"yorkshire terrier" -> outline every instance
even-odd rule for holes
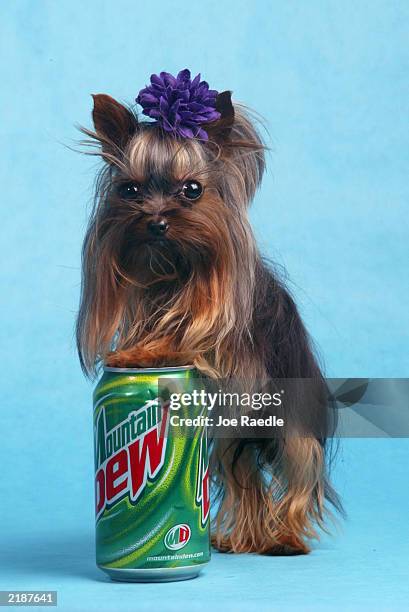
[[[326,392],[325,382],[294,301],[275,272],[265,263],[258,251],[248,217],[248,208],[261,181],[265,166],[265,146],[247,109],[231,102],[231,91],[215,92],[199,76],[192,80],[187,69],[174,76],[164,72],[151,76],[151,84],[140,92],[136,100],[150,120],[139,121],[136,112],[104,94],[94,95],[93,119],[95,130],[82,129],[105,162],[97,181],[95,204],[84,241],[81,301],[77,324],[77,341],[82,366],[87,374],[94,375],[99,364],[127,367],[160,366],[194,364],[199,372],[210,379],[241,380],[249,387],[267,379],[312,379],[323,398]],[[318,537],[318,527],[323,527],[328,501],[339,508],[339,501],[328,481],[325,437],[305,427],[301,435],[264,438],[213,439],[212,450],[212,479],[220,498],[212,542],[221,551],[273,554],[300,554],[309,552],[309,539]],[[297,410],[302,413],[310,409],[300,398]]]

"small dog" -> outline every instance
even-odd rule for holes
[[[246,212],[265,171],[264,144],[246,109],[231,102],[231,92],[216,93],[198,76],[192,80],[187,69],[174,76],[164,72],[151,76],[151,84],[140,92],[137,101],[152,121],[139,121],[134,111],[104,94],[94,95],[93,119],[95,131],[83,129],[105,163],[97,182],[95,204],[83,246],[83,268],[81,301],[77,324],[77,341],[82,366],[87,374],[94,374],[99,363],[122,367],[182,365],[190,363],[209,379],[239,379],[250,388],[259,382],[277,378],[312,379],[323,395],[326,386],[293,299],[259,254]],[[340,503],[326,476],[325,439],[304,428],[303,435],[257,439],[212,440],[212,478],[220,499],[212,543],[221,551],[273,554],[300,554],[309,552],[308,539],[317,537],[316,524],[322,527],[327,499],[339,509]],[[298,412],[308,410],[299,401]]]

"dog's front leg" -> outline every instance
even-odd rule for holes
[[[108,367],[156,367],[178,366],[191,365],[195,357],[194,353],[183,351],[178,351],[173,348],[168,338],[163,338],[146,343],[141,342],[132,347],[112,352],[107,355],[105,362]]]

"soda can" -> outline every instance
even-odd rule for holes
[[[209,480],[206,431],[204,426],[196,427],[184,436],[177,424],[173,425],[173,411],[169,401],[170,392],[189,393],[195,384],[195,371],[192,366],[180,367],[131,369],[106,367],[94,393],[95,500],[96,514],[96,564],[114,580],[143,582],[183,580],[196,577],[210,558],[209,511]],[[183,407],[178,416],[194,417],[203,413],[204,406],[195,409]]]

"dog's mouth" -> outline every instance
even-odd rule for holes
[[[161,281],[168,282],[185,282],[191,275],[194,270],[196,274],[207,275],[214,262],[214,252],[196,238],[189,239],[188,231],[177,231],[172,227],[162,235],[157,235],[153,233],[144,231],[137,225],[131,224],[121,238],[121,245],[119,253],[119,267],[128,279],[133,279],[136,284],[151,285]]]
[[[160,236],[151,236],[137,240],[129,240],[124,243],[120,253],[120,267],[123,271],[126,277],[134,279],[138,284],[149,285],[161,281],[174,281],[186,276],[189,265],[179,248],[177,242],[168,237]]]
[[[143,242],[144,245],[151,246],[158,248],[158,249],[163,248],[168,248],[170,244],[171,241],[166,237],[162,236],[154,236],[149,238]]]

